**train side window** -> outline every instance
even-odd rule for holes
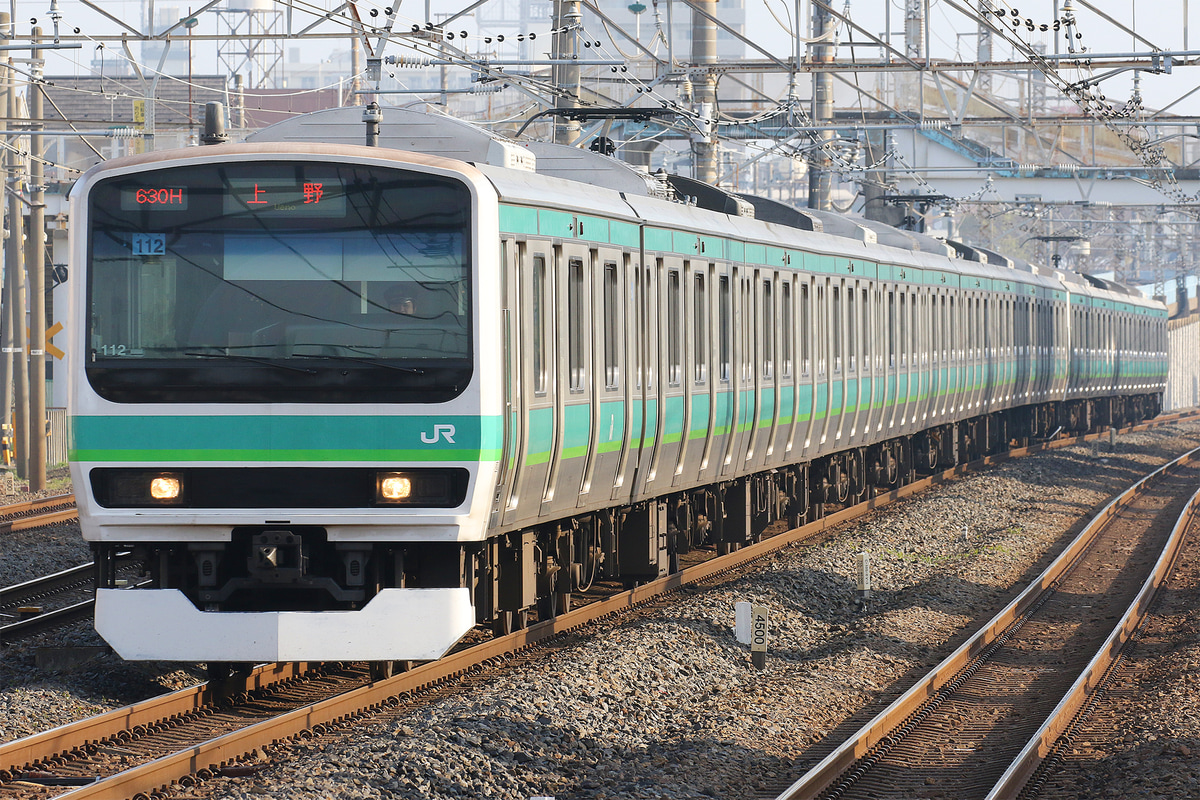
[[[764,378],[772,378],[774,373],[775,347],[775,312],[772,280],[768,279],[762,282],[762,319],[760,329],[763,338],[762,357],[762,374]]]
[[[872,366],[869,361],[871,349],[870,328],[871,305],[869,301],[869,294],[868,289],[862,287],[860,298],[861,331],[860,344],[861,366],[864,371],[869,370]]]
[[[851,287],[846,289],[847,309],[846,317],[848,334],[847,341],[847,366],[849,371],[854,372],[857,366],[858,340],[858,312],[856,300],[856,290]]]
[[[804,374],[810,374],[812,362],[811,343],[811,334],[812,312],[810,304],[810,285],[806,282],[800,285],[800,317],[799,321],[800,337],[800,348],[801,370]]]
[[[964,330],[965,338],[962,355],[964,359],[970,359],[974,357],[974,303],[973,298],[968,295],[962,298],[962,302],[959,305],[959,312],[962,318],[962,326]]]
[[[544,255],[534,255],[533,260],[531,283],[531,346],[533,358],[533,386],[535,394],[544,394],[546,390],[545,345],[545,324],[544,319],[546,260]]]
[[[928,304],[930,331],[930,363],[937,363],[940,359],[941,344],[943,340],[941,322],[939,316],[939,295],[933,292],[928,299]]]
[[[668,381],[670,386],[677,386],[681,383],[682,371],[682,353],[681,326],[683,321],[682,308],[682,290],[679,270],[670,270],[667,277],[667,317],[668,347]]]
[[[792,285],[790,280],[785,280],[781,286],[781,304],[780,347],[781,377],[786,378],[791,378],[793,373],[793,338],[795,334],[792,292]]]
[[[729,381],[731,376],[731,352],[732,324],[731,303],[732,297],[729,276],[723,275],[719,278],[718,302],[719,346],[719,380],[724,381]]]
[[[842,319],[843,313],[840,286],[833,286],[831,295],[833,316],[831,329],[832,333],[833,371],[836,375],[842,371],[842,340],[843,336],[842,325]]]
[[[614,389],[619,386],[620,380],[619,354],[620,350],[620,328],[617,321],[624,317],[619,306],[619,296],[617,274],[617,263],[607,261],[604,266],[604,306],[603,310],[605,373],[605,384],[607,389]]]
[[[657,300],[651,296],[653,291],[652,270],[650,267],[634,267],[637,296],[639,330],[646,343],[646,348],[641,352],[647,352],[655,346],[649,332],[652,317],[651,304],[657,305]],[[654,391],[655,372],[656,358],[647,358],[644,366],[645,374],[645,386],[648,391]],[[658,260],[658,269],[654,274],[661,274],[661,260]],[[638,388],[641,388],[641,373],[639,367],[639,379]]]
[[[693,312],[693,343],[695,363],[695,382],[702,385],[707,379],[707,367],[709,359],[709,353],[707,324],[709,317],[709,313],[705,288],[705,276],[701,273],[696,273],[694,277]]]
[[[815,308],[816,320],[816,360],[817,374],[823,376],[827,374],[828,311],[826,304],[826,284],[816,286],[816,304]]]
[[[884,293],[883,289],[877,287],[874,292],[873,305],[873,319],[877,324],[873,339],[874,365],[876,369],[883,369],[886,357],[885,333],[883,316],[885,307],[883,301]]]
[[[958,328],[954,324],[954,298],[942,296],[942,322],[944,334],[943,339],[943,360],[957,360],[957,355],[954,348],[951,344],[951,332]]]
[[[908,365],[914,369],[920,367],[920,336],[922,332],[917,327],[919,316],[916,290],[908,295],[908,349]]]
[[[927,326],[925,330],[925,336],[922,349],[922,366],[927,366],[934,360],[936,353],[936,297],[931,290],[921,294],[921,316]]]
[[[888,364],[889,369],[897,367],[897,340],[896,311],[896,299],[894,290],[889,289],[887,293],[887,334],[888,340],[887,344]]]
[[[570,258],[568,266],[567,303],[568,329],[568,362],[569,390],[574,391],[582,391],[585,383],[585,357],[583,292],[584,288],[582,259]]]
[[[1013,300],[1000,300],[1000,352],[1001,356],[1008,356],[1013,355],[1012,347],[1013,343]]]
[[[975,342],[975,357],[979,358],[983,356],[983,349],[984,335],[982,307],[982,298],[976,297],[974,304],[974,310],[975,318],[974,322]]]
[[[643,343],[646,337],[646,316],[648,312],[642,288],[643,282],[642,271],[627,252],[623,263],[626,276],[632,276],[626,308],[628,318],[633,321],[633,329],[627,332],[627,357],[631,374],[635,382],[634,389],[642,390],[645,368],[643,355],[644,351]]]
[[[753,280],[744,279],[740,281],[741,293],[741,329],[739,333],[740,371],[739,369],[740,380],[744,382],[752,380],[754,376],[755,350],[755,331],[760,328],[761,320],[761,311],[756,301]]]

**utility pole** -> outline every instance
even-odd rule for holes
[[[0,299],[0,351],[0,419],[4,427],[3,435],[9,436],[10,413],[13,403],[12,379],[14,362],[13,341],[14,322],[11,283],[12,264],[6,256],[2,295]],[[9,69],[10,59],[6,57],[1,61],[3,68],[0,72],[0,109],[8,110],[8,95],[13,72]],[[8,30],[11,18],[9,12],[0,12],[0,30]],[[0,135],[7,136],[7,119],[0,120]],[[10,232],[10,236],[15,234],[17,227],[14,221],[9,220],[6,227]],[[7,205],[0,202],[0,216],[7,209]]]
[[[927,40],[926,17],[925,13],[927,0],[905,0],[905,54],[910,60],[918,61],[928,56],[925,46]],[[905,74],[900,77],[902,107],[919,110],[919,118],[924,120],[923,72],[914,74]]]
[[[579,55],[579,27],[582,17],[580,0],[554,0],[554,20],[553,58],[557,61],[566,61],[577,59]],[[580,108],[581,72],[579,65],[567,63],[558,63],[553,66],[554,83],[560,94],[556,104],[559,108]],[[580,121],[557,118],[555,124],[554,139],[556,143],[569,144],[580,137]]]
[[[351,36],[351,69],[350,96],[342,102],[343,105],[352,104],[361,104],[362,98],[358,91],[362,88],[361,81],[361,48],[360,39],[358,35]]]
[[[821,145],[809,163],[809,188],[808,207],[828,210],[831,206],[831,160],[828,148],[833,136],[833,131],[826,129],[816,133]],[[833,118],[833,77],[829,72],[813,72],[812,120],[815,126],[823,126]],[[814,3],[812,14],[812,33],[817,42],[813,48],[813,63],[819,65],[833,60],[833,49],[824,36],[833,28],[833,19],[824,6]]]
[[[13,147],[7,154],[7,181],[10,234],[6,246],[8,301],[10,328],[15,412],[12,430],[14,463],[19,477],[23,479],[27,476],[28,448],[29,373],[26,358],[26,292],[24,254],[23,214],[19,195],[24,165]],[[19,100],[15,85],[14,72],[10,68],[8,94],[8,117],[14,121],[18,118]]]
[[[45,202],[44,167],[40,158],[43,138],[37,131],[43,129],[43,78],[44,62],[36,45],[41,43],[42,29],[35,26],[32,30],[32,80],[29,86],[29,101],[31,125],[29,244],[30,252],[27,264],[31,303],[30,330],[30,379],[29,464],[27,469],[30,491],[39,492],[46,489],[47,442],[46,437],[46,371],[45,334],[47,329],[45,279]]]
[[[698,70],[692,80],[693,84],[694,111],[699,130],[692,134],[692,149],[695,179],[714,186],[719,179],[719,145],[716,133],[716,78],[711,68],[717,61],[716,47],[717,37],[716,27],[711,18],[702,14],[699,9],[707,7],[708,13],[715,17],[717,13],[717,0],[695,0],[696,8],[693,12],[692,60]]]

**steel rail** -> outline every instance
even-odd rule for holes
[[[93,561],[63,571],[11,586],[0,588],[0,616],[22,606],[74,590],[90,589],[94,583],[95,565]],[[74,604],[45,612],[0,626],[0,643],[5,643],[65,624],[86,618],[94,607],[94,589],[92,597]],[[132,562],[129,553],[118,553],[118,570],[127,570]],[[143,581],[137,585],[145,585],[149,581]]]
[[[0,507],[0,516],[28,514],[28,516],[18,516],[14,519],[0,521],[0,534],[30,529],[76,518],[75,498],[73,494],[67,494]],[[38,511],[45,508],[58,509],[42,512]],[[70,508],[60,509],[56,508],[68,504]]]
[[[1184,454],[1142,478],[1112,500],[1090,520],[1083,530],[1053,562],[1012,602],[923,678],[834,751],[778,796],[776,800],[797,800],[815,797],[838,781],[849,767],[890,736],[893,731],[950,683],[1015,622],[1021,618],[1076,560],[1091,543],[1099,531],[1124,507],[1135,500],[1149,484],[1168,471],[1200,458],[1200,447]]]
[[[0,588],[0,608],[3,608],[21,600],[60,590],[64,588],[82,584],[88,581],[94,573],[94,561],[22,583]]]
[[[1179,518],[1151,573],[1138,594],[1101,648],[1050,716],[1009,767],[988,795],[986,800],[1016,797],[1051,754],[1061,736],[1070,730],[1081,710],[1096,695],[1102,691],[1109,671],[1124,647],[1148,616],[1157,592],[1171,573],[1182,550],[1186,532],[1200,514],[1200,489],[1192,496]]]
[[[304,662],[261,665],[244,679],[244,685],[231,686],[228,680],[218,688],[207,682],[173,692],[0,745],[0,779],[10,780],[13,773],[52,754],[69,752],[112,737],[134,734],[141,728],[198,711],[225,697],[229,692],[251,691],[302,675],[310,666]]]
[[[94,599],[88,599],[77,603],[37,614],[0,627],[0,643],[7,643],[19,638],[23,638],[48,629],[87,618],[92,613],[95,603]]]

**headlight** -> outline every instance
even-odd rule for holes
[[[182,483],[179,477],[167,474],[158,476],[152,479],[150,485],[150,494],[152,498],[161,502],[169,502],[180,498],[182,491]]]
[[[385,474],[380,476],[379,483],[379,497],[385,502],[399,502],[409,499],[412,494],[412,480],[407,476],[400,474]]]
[[[416,470],[379,472],[376,477],[376,493],[375,501],[377,505],[396,505],[426,507],[453,507],[459,505],[465,496],[467,474],[464,470],[450,469],[414,469]]]
[[[167,505],[181,505],[185,499],[182,473],[144,470],[116,470],[99,480],[93,477],[93,488],[101,505],[116,507],[129,507]]]

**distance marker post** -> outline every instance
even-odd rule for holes
[[[735,604],[735,635],[738,642],[750,645],[753,665],[760,670],[765,668],[768,637],[768,611],[766,606],[740,601]]]

